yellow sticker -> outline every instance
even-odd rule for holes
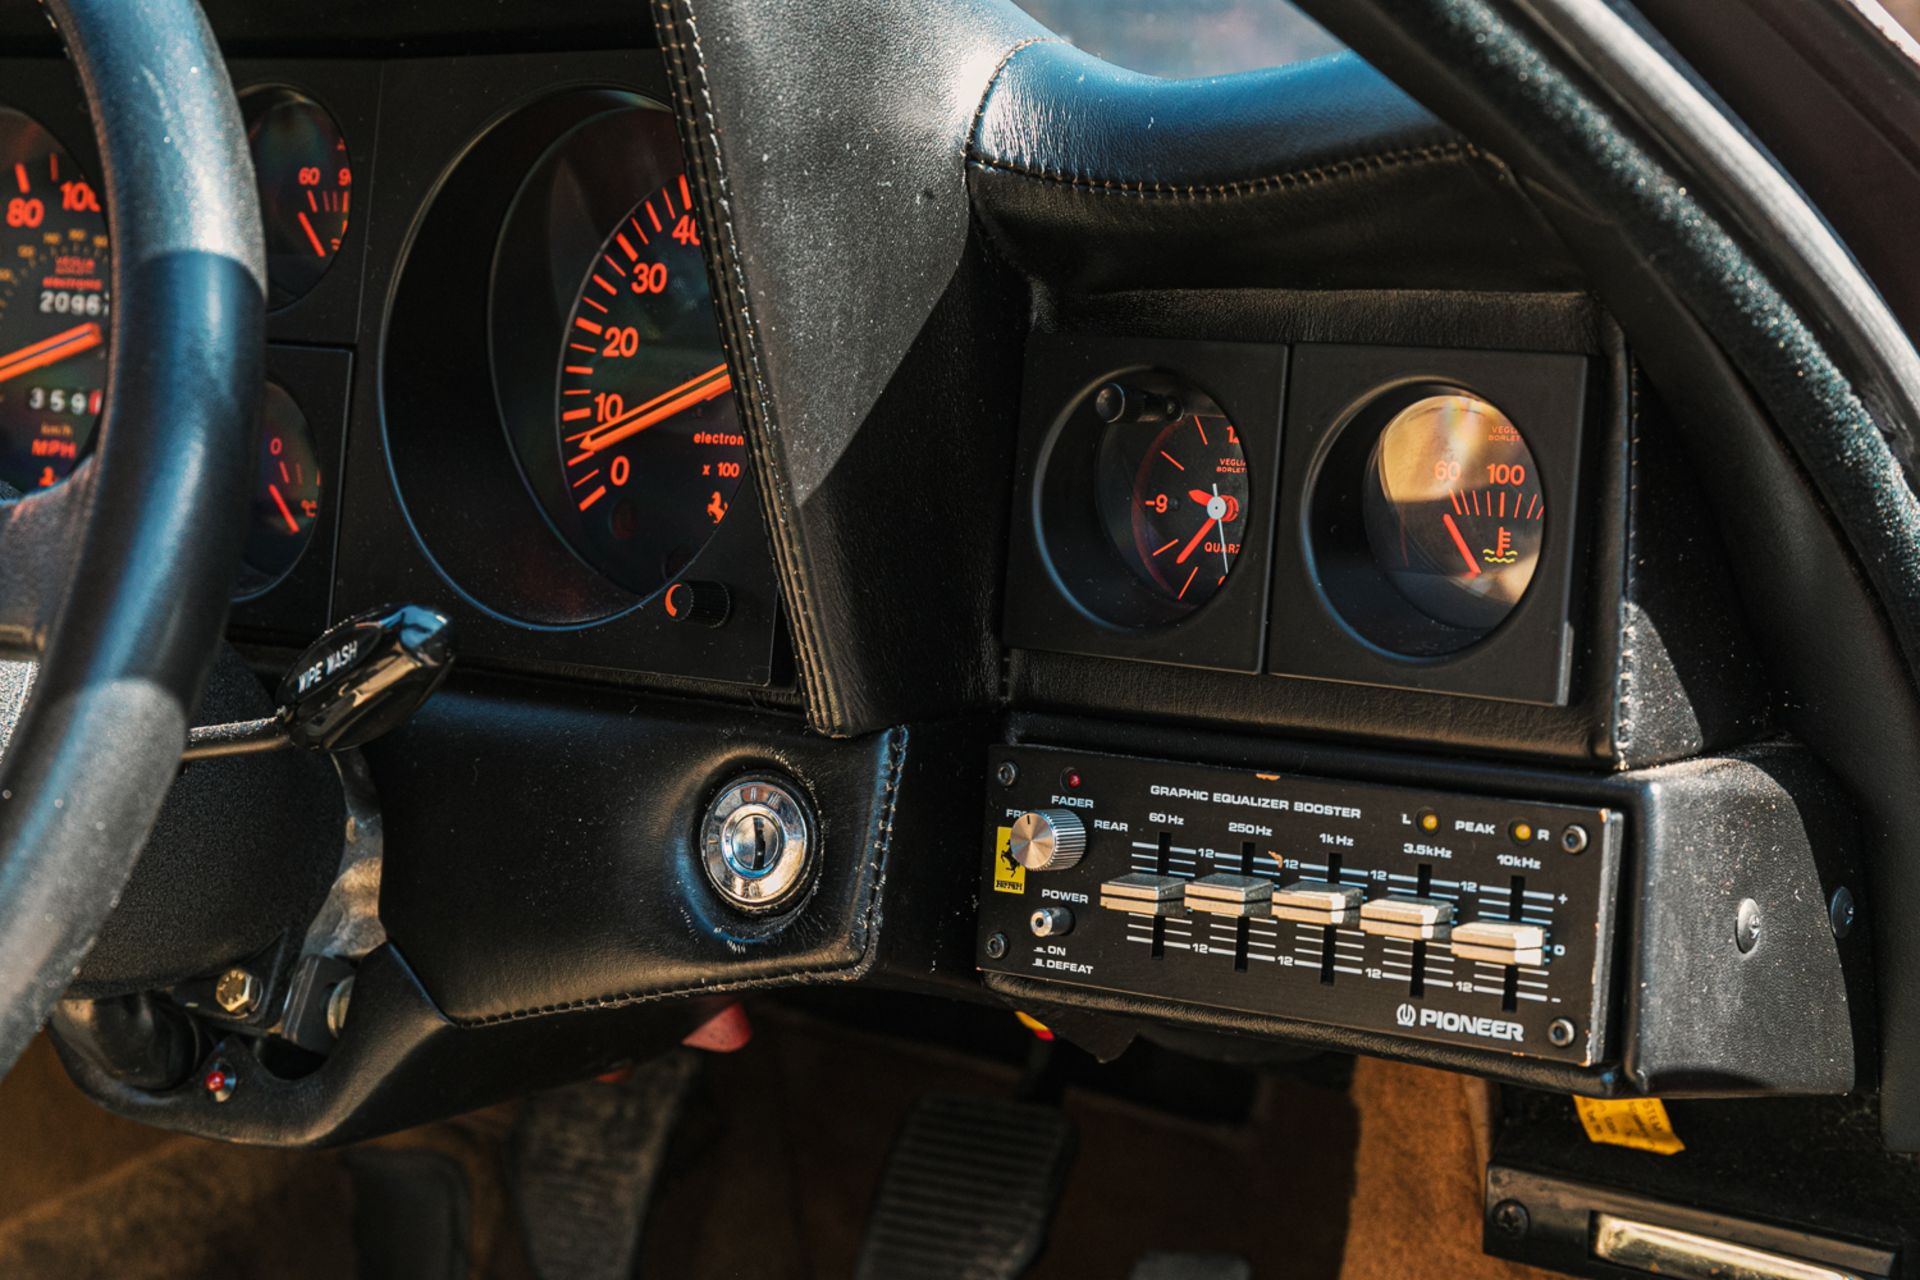
[[[1670,1156],[1685,1149],[1677,1135],[1663,1103],[1657,1098],[1610,1100],[1574,1097],[1576,1110],[1589,1139],[1594,1143],[1616,1145]]]
[[[993,890],[1001,893],[1024,894],[1026,869],[1010,855],[1011,827],[1003,826],[997,829]]]

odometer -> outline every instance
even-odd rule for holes
[[[612,580],[639,595],[652,595],[688,567],[727,516],[744,473],[746,451],[728,368],[719,338],[687,179],[681,174],[640,200],[604,240],[582,279],[563,334],[554,430],[566,492],[563,522],[577,553]]]
[[[109,239],[97,192],[45,128],[20,112],[0,108],[0,479],[21,491],[49,487],[68,476],[89,445],[103,404],[108,316]]]

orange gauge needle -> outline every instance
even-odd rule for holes
[[[270,493],[287,524],[290,532],[297,535],[300,531],[299,526],[277,485],[270,483],[269,488]]]
[[[308,238],[317,257],[326,258],[326,251],[305,211],[297,211],[297,217]]]
[[[1480,576],[1481,571],[1454,520],[1450,513],[1443,513],[1443,520],[1456,547],[1466,564],[1469,578]]]
[[[719,397],[731,389],[730,375],[723,363],[584,433],[580,445],[582,453],[568,464],[603,450],[693,406]]]
[[[1206,534],[1217,522],[1214,518],[1210,518],[1200,528],[1176,558],[1176,564],[1184,564],[1200,544]]]
[[[0,383],[91,349],[103,342],[103,333],[98,323],[90,321],[0,356]]]
[[[1212,500],[1213,495],[1207,491],[1196,489],[1189,490],[1189,498],[1197,503],[1204,506]]]

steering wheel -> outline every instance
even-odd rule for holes
[[[240,553],[263,364],[264,248],[251,165],[235,97],[211,31],[194,0],[44,0],[79,73],[99,144],[113,243],[108,389],[94,453],[61,486],[0,504],[0,656],[38,660],[30,694],[0,756],[0,1075],[10,1068],[70,981],[133,869],[177,770],[191,717],[218,646]]]

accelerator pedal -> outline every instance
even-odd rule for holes
[[[1024,1274],[1040,1253],[1065,1179],[1073,1147],[1073,1128],[1059,1109],[980,1096],[931,1094],[919,1102],[894,1143],[861,1251],[855,1280],[1011,1280]]]

